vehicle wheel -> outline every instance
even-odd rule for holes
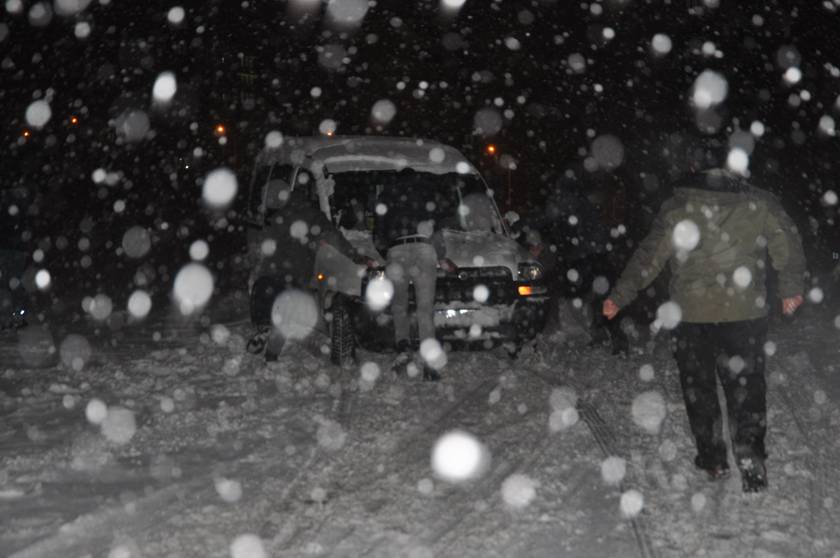
[[[335,303],[331,311],[332,313],[332,319],[330,325],[331,349],[330,358],[332,363],[339,366],[343,366],[352,362],[354,358],[355,350],[355,338],[353,328],[352,317],[347,307],[340,303]]]

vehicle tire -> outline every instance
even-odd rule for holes
[[[332,318],[330,325],[331,348],[330,357],[331,362],[336,365],[341,366],[352,363],[355,355],[355,336],[353,328],[353,321],[349,309],[343,304],[339,302],[335,302],[331,310]]]

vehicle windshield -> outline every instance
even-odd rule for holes
[[[343,228],[375,231],[385,215],[388,207],[397,204],[406,212],[416,212],[416,218],[434,220],[435,228],[468,231],[486,230],[502,234],[503,229],[497,209],[483,181],[477,175],[419,173],[410,171],[378,171],[374,172],[350,172],[331,175],[336,183],[330,205],[335,219]]]

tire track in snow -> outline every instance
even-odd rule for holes
[[[498,387],[498,380],[494,378],[487,378],[477,384],[465,394],[452,403],[430,421],[407,437],[390,452],[390,456],[396,459],[396,465],[403,465],[408,462],[417,462],[419,457],[418,452],[423,454],[422,462],[427,463],[433,441],[447,430],[459,425],[456,417],[465,414],[470,417],[476,403],[485,404],[491,392]]]
[[[291,479],[286,482],[278,498],[265,499],[259,515],[265,516],[270,515],[271,509],[279,509],[288,502],[294,491],[306,476],[315,473],[320,476],[325,465],[331,463],[331,459],[324,460],[324,465],[315,471],[311,468],[323,457],[337,457],[326,452],[316,441],[310,448],[309,454],[303,465],[299,467]],[[350,429],[353,419],[353,413],[359,397],[359,390],[350,388],[349,383],[345,381],[341,383],[341,388],[331,407],[331,414],[334,420],[346,431]],[[308,530],[311,526],[302,525],[306,510],[304,507],[288,517],[284,517],[284,530],[289,533],[284,537],[282,544],[285,549],[293,547]],[[265,521],[260,528],[260,533],[264,533],[275,528],[271,521]],[[321,531],[328,518],[324,518],[315,528],[316,532]]]
[[[586,425],[605,458],[619,455],[615,448],[617,439],[612,429],[600,415],[595,407],[583,399],[586,392],[573,382],[567,382],[582,396],[577,406],[580,417]],[[658,554],[651,541],[644,517],[641,514],[629,519],[641,558],[657,558]],[[550,387],[559,387],[564,384],[536,370],[530,370],[532,374],[539,378]],[[618,485],[622,493],[626,491],[626,483],[623,479]]]
[[[112,547],[114,533],[118,532],[134,539],[160,528],[179,511],[204,503],[215,498],[214,474],[220,465],[235,468],[237,463],[261,448],[262,443],[255,446],[245,447],[222,463],[205,464],[192,471],[185,471],[181,481],[173,483],[148,493],[127,505],[115,504],[103,506],[79,516],[74,520],[63,525],[58,532],[16,551],[10,558],[43,558],[55,556],[82,555],[105,553]]]
[[[433,527],[431,535],[427,536],[424,542],[429,546],[439,548],[443,553],[454,544],[450,536],[478,510],[474,504],[474,500],[483,501],[490,500],[498,491],[504,480],[516,472],[532,468],[542,458],[549,446],[550,436],[545,436],[541,427],[534,435],[537,439],[529,448],[529,453],[512,456],[513,451],[501,452],[495,451],[493,459],[500,462],[490,473],[481,478],[479,482],[469,492],[469,501],[451,502],[446,512],[454,517],[445,517],[439,520],[439,526]],[[502,444],[501,448],[509,448],[511,444]],[[488,441],[488,436],[484,434],[481,438]]]
[[[579,406],[580,414],[595,439],[605,458],[618,455],[614,448],[616,440],[615,436],[611,429],[601,417],[595,408],[586,402],[582,402]],[[646,523],[641,513],[629,520],[642,558],[656,558],[658,554],[651,542]],[[627,484],[623,479],[619,484],[619,488],[623,494],[627,489]]]
[[[443,554],[454,542],[452,535],[476,513],[476,502],[486,502],[494,498],[504,480],[515,472],[533,466],[543,456],[549,445],[550,439],[544,432],[544,421],[539,421],[540,427],[531,433],[527,452],[521,452],[521,443],[514,444],[506,442],[496,445],[490,444],[493,438],[499,436],[510,436],[509,429],[518,428],[521,441],[521,429],[534,421],[534,414],[545,414],[532,411],[504,424],[488,427],[472,432],[491,449],[492,460],[496,463],[492,470],[470,485],[469,492],[456,488],[446,494],[438,503],[444,503],[446,509],[423,521],[432,525],[424,535],[418,535],[418,541],[426,548],[437,548]],[[498,378],[487,378],[472,385],[468,392],[453,402],[432,421],[403,440],[389,455],[397,460],[392,465],[401,476],[422,477],[429,466],[429,457],[434,441],[444,432],[463,425],[465,417],[477,424],[476,418],[485,416],[492,407],[488,402],[489,395],[500,386]],[[366,547],[366,551],[359,555],[378,555],[387,550],[381,547],[390,543],[388,539],[379,539]],[[381,473],[380,478],[387,478],[388,471]]]
[[[355,474],[356,482],[341,485],[341,492],[329,500],[328,511],[314,528],[302,529],[283,542],[282,550],[288,552],[292,551],[303,535],[314,541],[330,537],[325,534],[325,529],[333,528],[331,520],[335,518],[340,520],[346,517],[340,513],[335,515],[340,503],[351,505],[350,501],[361,493],[374,487],[377,483],[384,482],[396,475],[403,476],[410,475],[419,476],[421,471],[429,467],[429,457],[434,441],[442,434],[448,430],[458,426],[468,418],[473,420],[481,406],[486,406],[489,395],[499,384],[498,379],[494,377],[486,377],[467,388],[467,392],[455,399],[433,418],[414,430],[401,437],[399,443],[383,456],[385,468],[378,470],[374,467],[362,467],[361,470],[371,471],[366,475]],[[334,541],[332,546],[336,547],[346,543],[346,538],[352,536],[356,531],[355,527],[343,532],[343,538]],[[375,552],[378,546],[388,541],[380,540],[369,544],[368,554]],[[341,417],[342,410],[351,408],[354,403],[340,403],[335,407]],[[358,396],[358,390],[354,392],[354,401]],[[358,471],[359,467],[353,467],[353,471]],[[363,456],[367,461],[370,456]]]
[[[812,540],[820,538],[828,539],[835,534],[835,526],[839,523],[836,515],[826,503],[827,499],[834,504],[840,502],[840,492],[836,481],[840,467],[836,448],[836,430],[829,424],[831,407],[827,402],[816,408],[813,396],[809,397],[808,393],[815,394],[818,390],[815,380],[816,372],[809,362],[806,370],[797,370],[798,374],[797,381],[769,388],[769,401],[772,406],[785,409],[775,418],[793,429],[799,434],[799,441],[808,451],[803,457],[807,467],[806,475],[809,493],[808,504],[808,522],[804,521],[803,514],[799,514],[795,520],[801,522]],[[802,416],[802,410],[809,410],[811,417]],[[787,369],[800,368],[787,365]]]

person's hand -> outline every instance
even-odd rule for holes
[[[441,268],[448,273],[453,273],[457,272],[458,268],[456,264],[452,260],[448,258],[442,258],[437,262]]]
[[[615,304],[613,300],[608,298],[603,302],[602,311],[603,315],[609,320],[614,319],[621,309]]]
[[[797,295],[793,297],[784,298],[782,302],[782,308],[784,315],[790,316],[794,314],[797,309],[803,304],[804,300],[803,295]]]

